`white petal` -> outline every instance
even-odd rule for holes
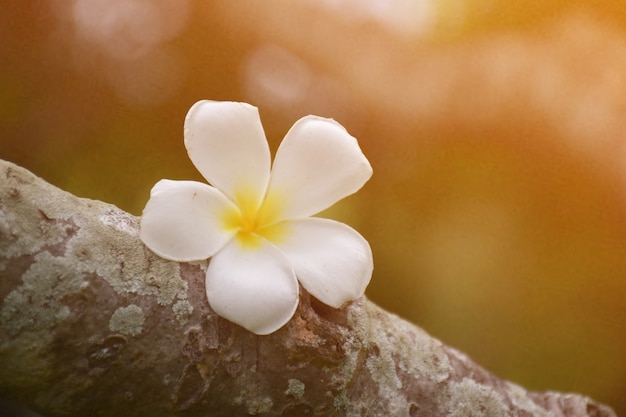
[[[276,245],[285,255],[294,269],[297,277],[304,288],[317,299],[330,306],[337,308],[346,302],[362,296],[371,278],[373,267],[372,253],[368,243],[357,231],[342,223],[322,218],[307,218],[286,221],[289,232],[288,236]]]
[[[257,108],[246,103],[230,102],[220,102],[203,100],[194,104],[186,115],[184,130],[185,145],[191,160],[202,175],[214,186],[221,190],[232,200],[239,204],[243,197],[257,208],[265,192],[269,178],[271,158],[269,149],[261,123]]]
[[[306,116],[295,123],[285,137],[277,152],[271,175],[268,198],[274,201],[281,201],[284,205],[282,219],[309,216],[327,208],[339,200],[357,191],[372,176],[372,168],[360,149],[356,139],[349,134],[340,124],[331,119],[326,119],[314,116]]]
[[[143,211],[140,222],[140,238],[145,245],[158,255],[164,258],[177,261],[189,261],[207,259],[224,246],[234,236],[234,231],[226,229],[223,224],[223,216],[225,212],[238,209],[219,190],[206,184],[193,181],[183,181],[161,180],[155,184],[150,193],[150,198]]]
[[[212,258],[207,271],[206,280],[207,298],[212,309],[219,315],[259,335],[272,333],[284,325],[293,315],[297,307],[299,288],[293,270],[285,257],[279,250],[264,239],[258,238],[258,245],[251,247],[241,246],[236,238]]]

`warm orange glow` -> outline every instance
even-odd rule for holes
[[[626,193],[626,12],[622,2],[395,0],[308,0],[248,2],[181,0],[73,0],[52,2],[49,9],[26,6],[24,2],[8,2],[3,7],[0,78],[0,157],[22,164],[49,181],[80,196],[105,200],[139,215],[153,184],[162,178],[203,180],[188,162],[183,143],[183,116],[198,99],[247,101],[259,106],[268,139],[274,149],[295,119],[310,113],[337,119],[357,138],[375,173],[362,191],[335,206],[329,215],[358,229],[372,245],[376,268],[367,294],[376,302],[414,322],[451,345],[456,346],[499,375],[532,388],[582,392],[612,405],[619,415],[626,414]],[[231,225],[270,236],[255,208],[230,219]]]

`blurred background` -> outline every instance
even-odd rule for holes
[[[368,238],[374,253],[375,273],[367,294],[374,302],[418,325],[446,343],[464,351],[491,372],[531,389],[580,392],[610,405],[626,416],[626,11],[621,1],[469,0],[266,0],[262,2],[179,0],[42,0],[4,3],[0,15],[0,158],[22,165],[53,184],[80,196],[107,201],[139,216],[153,184],[161,178],[202,180],[187,157],[183,144],[183,119],[190,106],[199,99],[246,101],[258,106],[273,151],[294,121],[308,113],[335,118],[357,137],[375,172],[364,189],[322,214],[348,223]]]

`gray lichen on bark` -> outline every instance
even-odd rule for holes
[[[141,333],[145,317],[141,308],[134,304],[127,306],[118,308],[113,314],[109,322],[109,330],[115,333],[119,333],[123,335],[128,335],[135,336]]]
[[[160,259],[143,246],[137,236],[138,219],[108,204],[79,198],[51,186],[24,169],[7,162],[0,162],[0,364],[0,397],[23,404],[50,416],[221,416],[244,415],[290,416],[312,415],[339,416],[615,416],[609,408],[577,394],[533,393],[489,374],[462,353],[438,341],[419,328],[383,310],[364,298],[336,310],[323,305],[302,291],[300,306],[290,323],[269,336],[257,336],[213,314],[204,296],[204,276],[208,262],[181,264]]]

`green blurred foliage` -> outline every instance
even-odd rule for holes
[[[414,26],[405,16],[385,14],[386,9],[352,1],[320,3],[310,1],[251,3],[204,1],[165,2],[157,21],[144,20],[143,9],[111,11],[124,2],[73,0],[5,3],[0,21],[0,157],[20,164],[58,186],[79,196],[107,201],[139,216],[153,184],[161,178],[202,180],[187,157],[181,138],[186,109],[198,99],[249,101],[258,106],[273,150],[296,118],[310,113],[338,119],[359,141],[374,168],[374,176],[362,191],[322,214],[350,223],[367,237],[374,251],[375,273],[368,294],[375,302],[421,326],[435,336],[464,351],[494,373],[530,388],[581,392],[613,406],[619,414],[626,413],[626,175],[626,134],[620,130],[626,105],[626,68],[622,46],[626,40],[626,10],[620,2],[513,2],[484,0],[417,2]]]

